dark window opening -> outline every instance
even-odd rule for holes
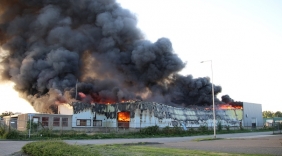
[[[77,119],[76,125],[79,126],[90,126],[90,119]]]
[[[60,126],[60,118],[58,117],[54,117],[53,120],[53,126]]]
[[[49,124],[49,117],[42,117],[42,126],[48,126]]]
[[[62,127],[68,127],[68,118],[62,118]]]

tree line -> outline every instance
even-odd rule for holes
[[[1,118],[5,116],[15,115],[14,114],[13,112],[9,112],[5,111],[7,112],[2,112],[0,115]]]
[[[282,117],[282,112],[280,111],[273,112],[271,111],[263,111],[262,114],[263,114],[263,118],[269,118],[278,117]]]

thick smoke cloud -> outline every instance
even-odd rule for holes
[[[161,38],[153,43],[144,39],[142,32],[136,27],[137,19],[130,11],[122,8],[113,0],[39,0],[0,0],[0,45],[2,49],[0,57],[0,71],[2,79],[15,82],[15,89],[21,93],[33,106],[38,112],[55,112],[57,103],[70,102],[76,99],[87,102],[119,102],[123,100],[138,99],[161,102],[173,105],[208,105],[212,104],[211,83],[209,78],[199,78],[193,79],[192,75],[184,76],[176,74],[186,66],[174,52],[170,40],[166,38]],[[215,95],[222,91],[220,86],[215,86]],[[217,97],[215,102],[220,103]],[[76,95],[76,85],[78,93]]]
[[[222,98],[222,102],[227,103],[225,104],[230,103],[235,101],[228,95],[224,95],[220,98]]]

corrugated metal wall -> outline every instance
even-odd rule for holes
[[[252,103],[244,102],[243,103],[243,126],[246,127],[250,127],[254,126],[253,123],[256,123],[256,127],[262,127],[263,125],[262,108],[261,104]]]

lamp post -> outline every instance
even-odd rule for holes
[[[212,95],[213,109],[213,122],[214,136],[214,140],[216,137],[216,133],[215,118],[215,110],[214,97],[214,93],[213,78],[213,73],[212,60],[208,60],[206,61],[201,61],[201,63],[210,62],[211,64],[211,73],[212,77],[211,75],[212,81]]]

